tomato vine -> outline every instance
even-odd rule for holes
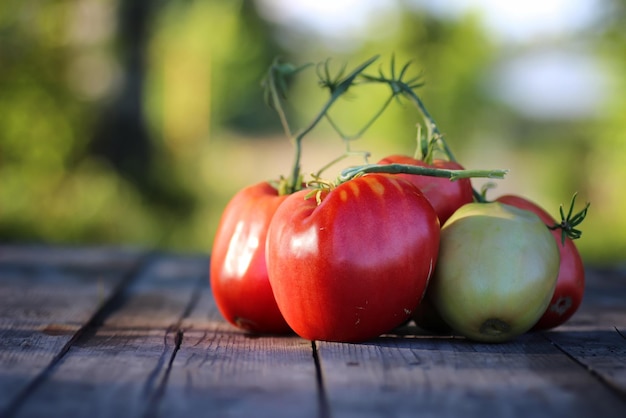
[[[322,167],[317,173],[313,174],[313,181],[308,183],[315,187],[328,187],[329,182],[321,179],[321,173],[332,165],[351,155],[363,155],[366,163],[370,153],[363,151],[351,151],[350,142],[361,137],[385,111],[393,100],[402,97],[408,97],[419,109],[425,120],[427,132],[426,141],[422,140],[421,130],[418,126],[418,145],[423,157],[431,161],[434,151],[441,150],[451,162],[456,160],[442,136],[435,122],[414,90],[424,84],[419,76],[404,80],[411,63],[406,63],[396,75],[395,56],[391,58],[390,74],[388,78],[381,69],[377,77],[363,73],[380,56],[376,55],[362,63],[346,75],[346,65],[342,66],[333,76],[330,70],[330,60],[317,64],[316,69],[319,85],[330,92],[329,97],[310,123],[296,133],[292,133],[282,103],[287,97],[287,86],[289,79],[304,69],[311,67],[310,63],[297,67],[291,64],[284,63],[278,59],[271,65],[263,84],[265,88],[265,98],[269,105],[277,111],[285,133],[294,144],[294,157],[291,174],[288,178],[282,178],[276,186],[280,195],[291,194],[302,188],[303,180],[300,163],[301,159],[303,138],[317,126],[322,119],[326,119],[347,146],[343,154]],[[361,81],[367,83],[384,83],[390,86],[391,94],[363,127],[355,135],[346,135],[328,113],[332,105],[354,85]],[[503,178],[508,170],[446,170],[428,167],[422,167],[400,164],[381,165],[366,164],[344,170],[335,183],[339,184],[366,173],[405,173],[449,178],[453,180],[472,177]]]
[[[435,151],[440,151],[444,153],[446,158],[450,161],[456,162],[456,158],[447,144],[434,119],[430,114],[420,97],[416,94],[415,90],[425,84],[421,80],[421,75],[406,80],[404,79],[412,62],[410,61],[405,64],[396,76],[395,56],[392,56],[390,66],[390,76],[385,75],[381,67],[377,76],[366,74],[361,75],[366,81],[386,84],[390,87],[392,98],[397,98],[404,97],[413,103],[422,115],[426,129],[426,141],[422,141],[421,130],[418,131],[418,150],[421,154],[420,158],[426,162],[431,163]]]
[[[410,174],[449,178],[452,182],[462,178],[473,178],[477,177],[497,179],[503,179],[508,171],[504,169],[484,170],[453,170],[402,164],[371,164],[348,168],[342,171],[337,181],[342,183],[364,174],[375,173],[398,174]]]
[[[286,98],[287,82],[289,78],[311,64],[306,64],[300,67],[296,67],[276,60],[269,70],[266,78],[263,83],[266,89],[265,98],[278,113],[285,132],[294,144],[294,158],[291,175],[279,188],[280,194],[290,194],[300,189],[302,184],[301,166],[302,140],[309,132],[313,130],[322,119],[327,116],[328,111],[338,98],[342,96],[355,82],[356,78],[379,57],[375,56],[358,65],[348,76],[343,77],[343,69],[334,80],[327,79],[331,82],[326,85],[330,90],[330,96],[317,114],[309,124],[296,133],[292,134],[282,106],[282,99]]]

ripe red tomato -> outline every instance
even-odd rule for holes
[[[556,288],[548,308],[533,328],[535,330],[543,330],[556,327],[567,321],[577,310],[582,302],[585,284],[585,273],[582,260],[573,240],[567,237],[563,245],[562,240],[561,229],[551,231],[557,243],[560,253],[560,265]],[[537,204],[520,196],[510,195],[497,197],[497,201],[533,212],[548,226],[552,226],[557,223],[553,217]]]
[[[430,202],[437,214],[441,225],[460,207],[473,201],[473,192],[470,179],[460,179],[452,181],[446,178],[407,174],[396,174],[407,179],[418,187]],[[435,159],[432,164],[428,164],[423,161],[408,156],[400,155],[392,155],[380,160],[378,164],[392,164],[394,163],[453,170],[459,170],[464,168],[461,165],[455,162],[445,160]]]
[[[421,192],[409,182],[399,177],[381,174],[373,174],[355,178],[317,196],[307,196],[308,191],[300,191],[289,196],[277,210],[270,226],[267,241],[267,263],[270,282],[279,307],[286,321],[297,334],[306,339],[348,342],[365,341],[376,337],[405,322],[421,300],[435,264],[438,252],[440,228],[436,213]]]
[[[276,210],[287,196],[280,196],[275,188],[265,181],[243,189],[234,196],[226,207],[222,215],[214,241],[210,264],[210,281],[214,297],[218,308],[225,319],[237,327],[256,333],[287,333],[291,331],[281,314],[274,298],[268,278],[265,253],[267,231],[271,220]]]

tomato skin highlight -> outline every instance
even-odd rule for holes
[[[539,217],[531,212],[497,202],[489,203],[471,203],[460,208],[442,227],[439,260],[427,292],[436,310],[453,330],[475,341],[488,342],[505,342],[530,330],[545,311],[553,295],[559,270],[559,251],[550,232]]]
[[[279,307],[286,321],[297,334],[305,339],[347,342],[357,342],[373,339],[406,321],[423,296],[438,254],[440,226],[435,212],[420,191],[406,180],[383,174],[372,174],[353,179],[321,194],[321,204],[317,203],[315,196],[306,197],[307,191],[297,192],[287,198],[277,211],[270,225],[267,243],[267,262],[270,282]]]
[[[473,192],[470,179],[465,178],[452,181],[446,178],[419,175],[405,174],[396,174],[399,176],[408,180],[419,188],[434,208],[438,216],[441,225],[443,225],[447,220],[457,209],[466,204],[473,202]],[[379,164],[404,164],[443,169],[456,170],[461,170],[465,168],[456,162],[438,159],[433,160],[433,164],[428,164],[424,161],[403,155],[391,155],[379,161]]]
[[[268,277],[265,256],[267,231],[271,220],[278,208],[288,196],[279,196],[277,190],[266,181],[242,189],[232,198],[224,210],[215,236],[210,263],[210,282],[215,301],[222,316],[233,325],[253,333],[270,334],[284,334],[292,332],[281,314],[275,301]]]
[[[557,327],[571,318],[581,305],[584,294],[585,282],[585,272],[582,259],[573,240],[567,237],[563,246],[562,242],[561,229],[556,229],[551,231],[557,243],[560,254],[560,265],[556,288],[554,294],[546,311],[533,328],[533,330],[545,330]],[[548,226],[552,226],[558,223],[553,217],[537,204],[525,198],[514,195],[504,195],[495,199],[500,202],[533,212]]]

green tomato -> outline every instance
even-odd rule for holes
[[[529,331],[546,310],[556,286],[560,259],[558,248],[550,231],[536,214],[501,203],[471,203],[460,207],[442,227],[439,258],[428,291],[434,307],[453,330],[473,340],[483,342],[503,342]]]

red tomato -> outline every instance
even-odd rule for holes
[[[460,179],[452,181],[446,178],[407,174],[399,174],[397,175],[407,179],[418,187],[423,193],[434,208],[438,216],[441,226],[460,207],[473,201],[473,192],[470,179]],[[464,168],[460,164],[451,161],[435,159],[432,164],[428,164],[423,161],[410,157],[402,155],[392,155],[381,160],[378,164],[392,164],[394,163],[453,170],[459,170]]]
[[[436,334],[448,334],[452,333],[452,329],[443,319],[437,310],[436,310],[430,297],[428,289],[427,289],[421,302],[413,313],[412,318],[419,327],[424,330]]]
[[[562,242],[561,229],[551,231],[557,243],[560,253],[560,266],[556,289],[547,310],[532,329],[537,330],[543,330],[556,327],[564,323],[577,311],[582,301],[585,283],[585,275],[583,263],[579,253],[572,239],[566,238],[564,246]],[[533,212],[548,226],[553,226],[558,222],[538,205],[522,197],[512,195],[498,196],[497,201]]]
[[[372,174],[353,179],[319,195],[319,204],[314,195],[306,198],[308,191],[296,192],[288,197],[278,209],[270,225],[267,242],[267,263],[271,285],[279,307],[287,322],[296,333],[305,339],[350,342],[365,341],[376,337],[405,322],[421,300],[434,267],[438,252],[440,228],[436,213],[421,192],[409,182],[398,177],[381,174]]]
[[[210,267],[210,281],[214,297],[218,308],[226,320],[238,327],[256,333],[287,333],[291,331],[281,314],[274,298],[268,278],[265,253],[267,229],[276,210],[287,196],[279,196],[277,190],[265,181],[243,189],[234,196],[223,212],[213,245]]]

